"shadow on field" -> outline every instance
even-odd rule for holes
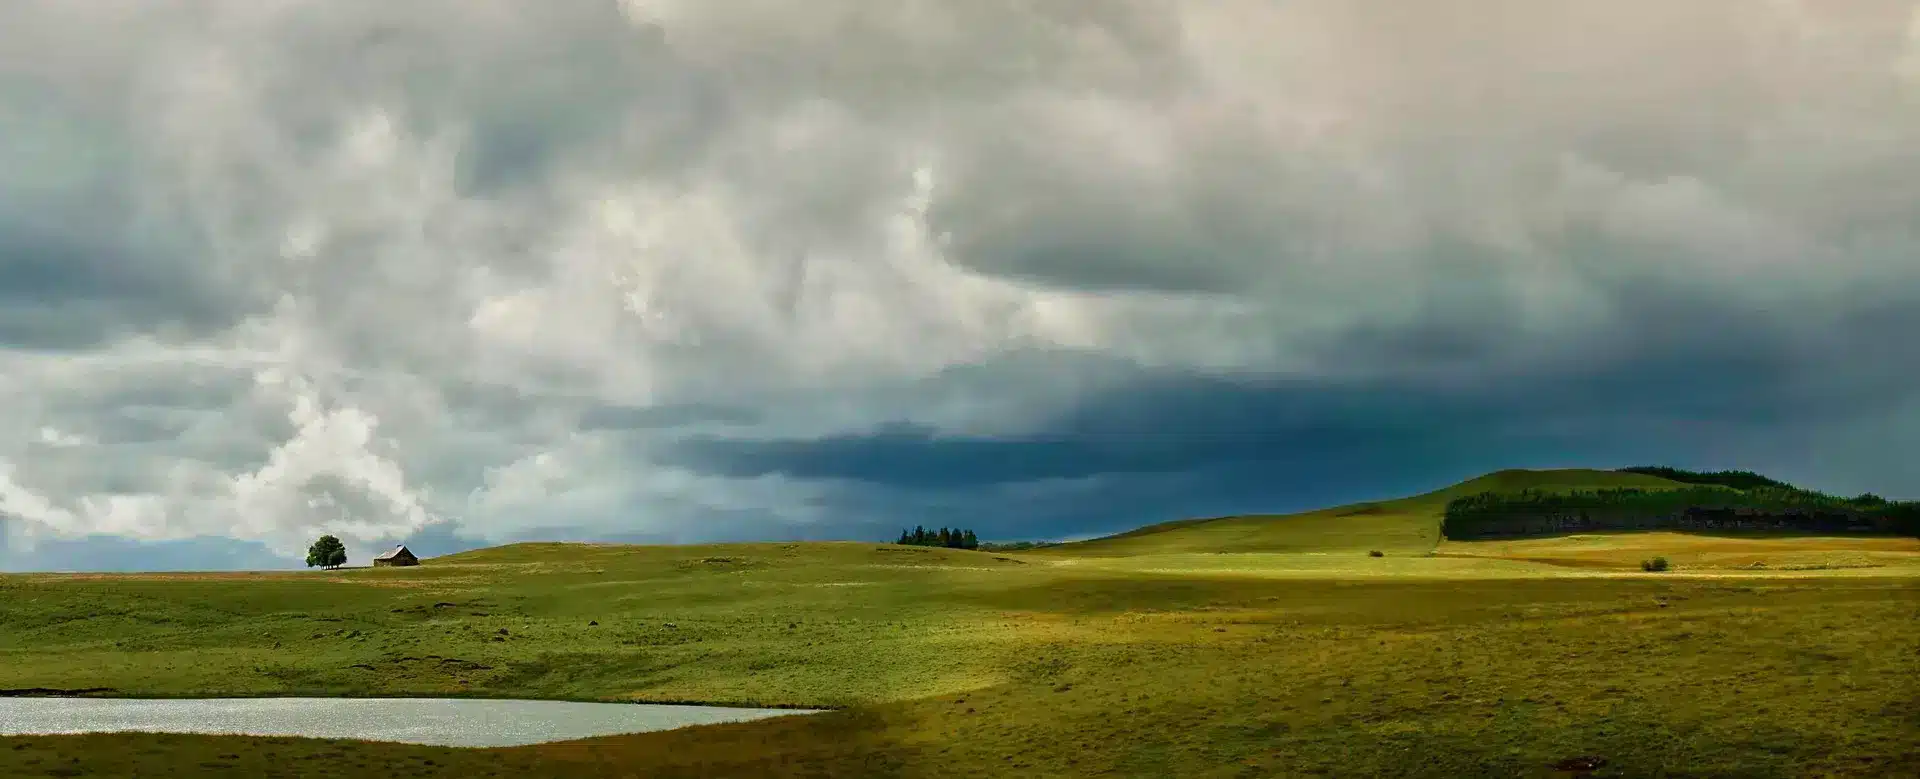
[[[721,776],[796,777],[867,776],[883,779],[920,776],[911,769],[920,755],[895,738],[914,729],[900,727],[904,718],[890,708],[840,711],[674,731],[602,738],[501,750],[518,758],[530,758],[545,770],[562,771],[554,776],[617,776],[645,765],[644,776],[666,779]]]
[[[808,777],[851,776],[907,779],[923,775],[912,769],[920,755],[892,738],[903,731],[883,713],[843,711],[661,732],[500,749],[464,749],[352,741],[169,734],[102,734],[0,738],[0,774],[9,777],[298,777],[302,779],[469,779],[477,777],[660,777]]]
[[[1087,577],[1062,579],[1023,587],[966,594],[969,604],[996,610],[1081,616],[1150,613],[1252,612],[1283,620],[1304,618],[1314,622],[1360,624],[1387,623],[1400,625],[1461,624],[1508,617],[1517,609],[1535,610],[1563,603],[1582,613],[1619,608],[1641,608],[1671,589],[1670,583],[1657,580],[1530,580],[1524,588],[1502,580],[1342,581],[1134,575],[1124,578]]]

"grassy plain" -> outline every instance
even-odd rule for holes
[[[118,695],[458,695],[727,703],[840,708],[824,714],[513,749],[471,750],[289,739],[134,734],[0,738],[0,776],[836,776],[1570,776],[1571,758],[1604,757],[1592,776],[1920,776],[1920,545],[1871,539],[1736,539],[1648,534],[1460,544],[1405,540],[1445,502],[1436,492],[1361,514],[1229,519],[1231,531],[1194,522],[1119,539],[1013,555],[856,543],[646,547],[528,544],[436,558],[417,568],[306,573],[0,576],[0,688],[95,689]],[[1658,552],[1676,561],[1671,573],[1640,573],[1636,561]],[[1254,534],[1253,552],[1212,550],[1209,545]],[[1355,520],[1360,542],[1338,532],[1339,519]]]

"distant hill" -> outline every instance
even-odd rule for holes
[[[1035,552],[1080,555],[1120,555],[1247,552],[1348,552],[1378,550],[1389,553],[1425,553],[1443,541],[1443,525],[1449,510],[1470,504],[1523,517],[1543,517],[1567,507],[1606,498],[1639,501],[1625,515],[1691,516],[1687,522],[1625,521],[1619,529],[1743,529],[1726,523],[1742,509],[1825,508],[1827,515],[1813,514],[1802,530],[1828,532],[1914,533],[1911,519],[1898,519],[1902,511],[1920,512],[1920,505],[1887,503],[1876,498],[1841,499],[1809,491],[1748,471],[1700,472],[1662,466],[1642,466],[1615,470],[1583,469],[1501,470],[1416,496],[1281,515],[1243,515],[1170,521],[1090,540],[1052,545]],[[1564,522],[1522,520],[1515,536],[1570,532]],[[1795,530],[1784,522],[1769,522],[1749,529]],[[1876,525],[1865,517],[1889,517]],[[1460,537],[1486,537],[1474,532]]]
[[[1654,490],[1684,488],[1689,482],[1629,470],[1569,469],[1506,469],[1465,481],[1437,491],[1406,499],[1424,504],[1443,504],[1458,497],[1489,492],[1504,493],[1530,490],[1545,493],[1562,493],[1588,490],[1634,488]]]
[[[1749,471],[1732,470],[1713,472],[1699,472],[1663,466],[1639,466],[1619,469],[1619,472],[1642,474],[1694,485],[1716,485],[1742,490],[1766,488],[1785,489],[1797,489],[1792,485]]]
[[[1892,502],[1871,494],[1845,498],[1801,488],[1748,471],[1697,472],[1665,467],[1640,467],[1620,472],[1666,479],[1684,485],[1681,489],[1650,489],[1629,486],[1572,490],[1490,490],[1451,498],[1443,511],[1441,534],[1453,540],[1532,537],[1601,531],[1765,532],[1828,535],[1920,535],[1920,502]]]
[[[1491,473],[1434,491],[1401,499],[1353,504],[1287,515],[1248,515],[1180,520],[1147,526],[1111,536],[1050,546],[1038,551],[1082,555],[1124,555],[1180,553],[1354,551],[1427,552],[1439,543],[1441,518],[1449,500],[1489,492],[1519,492],[1523,490],[1550,493],[1617,488],[1681,489],[1686,483],[1640,473],[1591,469],[1508,470]]]

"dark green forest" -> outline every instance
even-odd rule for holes
[[[1792,485],[1772,479],[1751,471],[1731,470],[1712,472],[1698,472],[1663,466],[1637,466],[1618,469],[1619,472],[1642,474],[1689,484],[1723,486],[1741,490],[1761,488],[1796,489]]]
[[[1746,471],[1706,473],[1659,467],[1620,469],[1660,477],[1691,485],[1680,489],[1608,489],[1554,493],[1526,490],[1515,492],[1489,492],[1450,500],[1443,517],[1442,534],[1451,539],[1533,536],[1608,530],[1686,530],[1690,531],[1902,535],[1920,536],[1920,502],[1892,502],[1872,494],[1844,498],[1804,489]]]
[[[920,525],[912,529],[903,531],[895,543],[903,545],[939,547],[962,549],[978,549],[980,544],[974,531],[970,529],[951,529],[943,527],[936,530],[930,530]]]

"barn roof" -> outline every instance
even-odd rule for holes
[[[376,560],[391,560],[403,556],[415,556],[403,545],[398,545],[393,549],[374,558]]]

